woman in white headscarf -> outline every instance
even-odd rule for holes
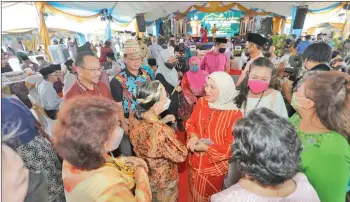
[[[186,125],[186,131],[189,136],[187,143],[187,147],[191,152],[189,156],[189,179],[190,201],[209,201],[211,195],[221,191],[225,174],[228,172],[228,160],[231,156],[230,149],[233,142],[232,129],[234,122],[242,117],[242,114],[235,104],[233,100],[237,93],[235,84],[230,75],[224,72],[214,72],[208,76],[205,86],[205,96],[198,100],[189,120]]]
[[[171,101],[169,108],[169,109],[165,110],[161,115],[161,117],[163,117],[170,114],[175,116],[175,118],[178,118],[179,98],[179,92],[182,91],[181,85],[179,85],[179,79],[177,70],[175,68],[176,64],[176,60],[174,55],[175,54],[166,49],[165,48],[158,56],[157,60],[158,68],[156,72],[156,75],[155,80],[157,80],[161,82],[165,89],[167,93],[167,95]]]

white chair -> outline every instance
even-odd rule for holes
[[[8,62],[10,66],[13,70],[14,72],[17,71],[22,71],[19,60],[17,57],[13,57],[9,58]]]

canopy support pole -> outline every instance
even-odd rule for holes
[[[45,52],[47,56],[49,61],[52,61],[49,51],[50,39],[47,27],[45,21],[44,15],[45,7],[44,2],[35,2],[35,6],[36,6],[39,18],[39,25],[40,25],[39,29],[39,33],[40,37],[45,49]]]

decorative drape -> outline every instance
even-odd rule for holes
[[[209,7],[199,6],[195,5],[193,6],[197,11],[202,12],[207,12],[205,13],[212,12],[224,12],[228,11],[228,10],[236,5],[236,3],[231,3],[224,6],[220,6],[220,2],[209,2]]]
[[[328,7],[320,9],[314,10],[309,9],[307,14],[313,15],[326,14],[327,14],[337,9],[341,10],[346,3],[347,2],[340,2],[336,3]]]
[[[347,10],[346,12],[347,18],[344,24],[343,31],[342,29],[343,36],[343,40],[347,39],[347,38],[350,34],[350,10]]]
[[[221,3],[223,2],[208,2],[209,6],[199,6],[195,5],[191,6],[183,13],[181,13],[182,16],[186,16],[191,10],[193,8],[200,12],[225,12],[233,8],[234,7],[236,7],[243,12],[247,14],[249,13],[249,16],[262,16],[273,15],[274,17],[281,18],[285,18],[284,16],[280,16],[274,13],[270,12],[258,12],[251,9],[249,9],[245,7],[239,3],[232,3],[225,5]]]
[[[87,16],[76,15],[65,12],[58,9],[46,2],[41,2],[43,5],[45,9],[45,11],[51,12],[53,13],[62,15],[70,19],[74,20],[78,22],[81,22],[89,20],[93,20],[100,16],[101,14],[101,12],[99,12],[93,15]]]
[[[163,21],[158,21],[160,20],[156,21],[155,20],[156,27],[156,31],[155,36],[158,36],[161,28],[161,22]]]
[[[48,48],[50,44],[50,40],[48,30],[46,26],[45,20],[44,18],[45,4],[47,3],[43,2],[35,2],[35,5],[37,9],[39,17],[39,22],[40,26],[39,29],[39,33],[41,40],[41,41],[44,45],[45,49],[45,52],[47,56],[49,61],[52,61],[51,57],[49,53],[49,48]]]
[[[105,41],[113,39],[112,38],[112,34],[111,29],[110,20],[107,20],[106,22],[105,37]]]
[[[281,32],[283,24],[285,20],[286,19],[280,18],[273,17],[273,34],[279,33],[278,34]]]

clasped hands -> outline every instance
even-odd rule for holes
[[[189,139],[187,143],[187,148],[192,152],[207,152],[208,150],[208,146],[206,144],[202,143],[200,143],[198,137],[195,135]]]

